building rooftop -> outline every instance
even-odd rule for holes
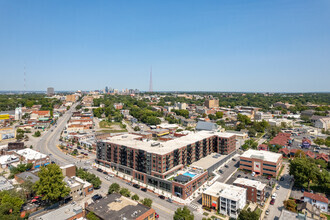
[[[294,219],[305,220],[311,220],[313,219],[306,216],[303,214],[292,212],[285,209],[282,209],[282,210],[279,220],[287,220],[291,219],[290,220]]]
[[[261,151],[250,149],[246,151],[241,155],[241,157],[252,158],[260,159],[264,161],[275,163],[277,163],[277,162],[282,155],[278,153],[274,153],[269,151]]]
[[[14,188],[12,184],[4,177],[2,176],[0,176],[0,191],[6,190],[10,190]]]
[[[144,214],[152,209],[137,202],[121,195],[116,193],[113,193],[93,203],[86,208],[88,211],[92,211],[96,215],[102,219],[110,219],[114,220],[129,219],[135,219]],[[151,212],[149,215],[153,213]]]
[[[82,207],[78,206],[80,205],[72,204],[68,204],[70,205],[63,206],[59,208],[49,212],[43,215],[33,218],[35,220],[65,220],[70,219],[78,214],[83,212]]]
[[[211,154],[204,157],[199,160],[192,163],[191,165],[194,166],[200,167],[207,170],[208,169],[218,162],[222,160],[228,156],[226,155],[221,155],[218,153],[211,153]]]
[[[13,155],[3,155],[1,156],[0,157],[0,164],[2,165],[9,164],[14,162],[18,162],[19,160],[19,158],[17,156]]]
[[[267,185],[259,181],[249,179],[241,178],[237,178],[234,182],[233,184],[237,184],[253,187],[257,189],[258,190],[263,190],[266,186]]]
[[[202,131],[197,132],[190,132],[188,135],[168,141],[162,142],[150,140],[140,140],[142,136],[131,134],[126,134],[118,135],[111,137],[107,138],[106,140],[102,140],[102,142],[115,144],[143,150],[152,153],[161,154],[165,154],[169,153],[174,150],[182,147],[196,142],[213,136],[217,136],[227,138],[234,136],[233,134],[218,132]]]
[[[205,192],[204,190],[204,194],[210,195],[214,197],[221,197],[236,201],[245,193],[246,194],[247,189],[240,187],[232,185],[226,184],[220,182],[216,182],[210,186]]]
[[[24,156],[27,160],[42,159],[46,158],[48,156],[44,154],[37,151],[33,150],[29,148],[26,148],[21,150],[16,151],[17,154],[21,156]]]
[[[81,183],[72,178],[70,178],[66,176],[65,178],[64,176],[64,180],[69,187],[71,188],[79,186],[83,184],[84,183]]]
[[[40,178],[38,177],[37,173],[32,171],[32,172],[27,171],[22,173],[17,174],[15,175],[19,178],[25,181],[28,180],[29,180],[33,183],[37,182]]]

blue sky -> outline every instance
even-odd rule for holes
[[[23,74],[25,65],[27,74],[27,90],[44,90],[51,85],[57,90],[88,90],[101,89],[107,86],[114,88],[136,88],[148,91],[150,67],[152,65],[154,91],[250,91],[291,92],[330,91],[330,0],[286,0],[280,1],[226,0],[203,1],[191,0],[109,1],[59,0],[55,1],[33,0],[20,1],[10,0],[0,0],[0,90],[22,90],[24,85]]]

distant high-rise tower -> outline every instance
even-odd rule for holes
[[[109,91],[108,87],[106,85],[105,89],[105,93],[108,93]]]
[[[149,92],[153,92],[152,78],[152,69],[151,67],[150,78],[149,91]]]
[[[54,95],[54,88],[52,87],[48,87],[47,90],[47,96],[51,97],[52,96]]]

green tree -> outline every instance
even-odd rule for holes
[[[318,176],[319,170],[317,166],[309,160],[305,158],[301,158],[297,157],[295,159],[290,162],[290,169],[289,173],[294,176],[295,182],[299,185],[303,185],[304,183],[308,183],[308,191],[310,187],[310,183],[316,181]]]
[[[258,214],[256,212],[252,212],[250,208],[246,209],[248,210],[241,210],[241,211],[238,217],[238,220],[258,220],[259,218]]]
[[[326,140],[321,138],[317,138],[314,140],[314,144],[315,143],[319,146],[324,145],[326,141],[324,141]]]
[[[24,203],[23,199],[20,198],[16,196],[13,196],[10,191],[1,191],[0,194],[0,219],[6,219],[11,220],[20,219],[20,212],[21,208]]]
[[[253,139],[248,139],[248,141],[247,139],[243,145],[242,144],[242,149],[245,150],[252,148],[250,149],[257,149],[258,145],[258,143]]]
[[[40,179],[35,183],[34,189],[38,195],[43,195],[43,200],[54,202],[68,195],[70,191],[70,189],[66,184],[64,181],[64,177],[62,173],[62,171],[58,165],[54,164],[49,164],[48,166],[44,167],[43,166],[38,174],[38,175]]]
[[[87,219],[90,220],[100,220],[100,218],[95,215],[94,212],[89,212],[86,216]]]
[[[134,129],[134,131],[140,131],[140,130],[139,126],[135,126]]]
[[[33,135],[35,137],[40,137],[41,135],[40,131],[36,131]]]
[[[142,201],[142,204],[146,206],[151,208],[153,200],[152,202],[152,200],[148,198],[144,198]]]
[[[120,191],[120,185],[116,183],[114,183],[110,185],[108,190],[108,194],[117,193]]]
[[[131,196],[132,200],[134,200],[138,201],[139,200],[139,196],[136,194],[135,193],[132,197]]]
[[[119,192],[120,194],[126,197],[130,197],[130,191],[126,188],[122,188]]]
[[[173,219],[176,220],[194,220],[194,216],[188,208],[187,206],[182,207],[184,208],[179,208],[175,211]]]
[[[288,210],[293,212],[297,212],[296,208],[297,206],[297,205],[294,200],[288,199],[290,200],[287,200],[283,201],[284,207]]]
[[[218,111],[220,112],[216,112],[216,118],[218,119],[223,118],[223,112]]]

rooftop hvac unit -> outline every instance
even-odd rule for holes
[[[155,143],[151,143],[151,147],[161,146],[159,145],[161,144],[157,142]]]

